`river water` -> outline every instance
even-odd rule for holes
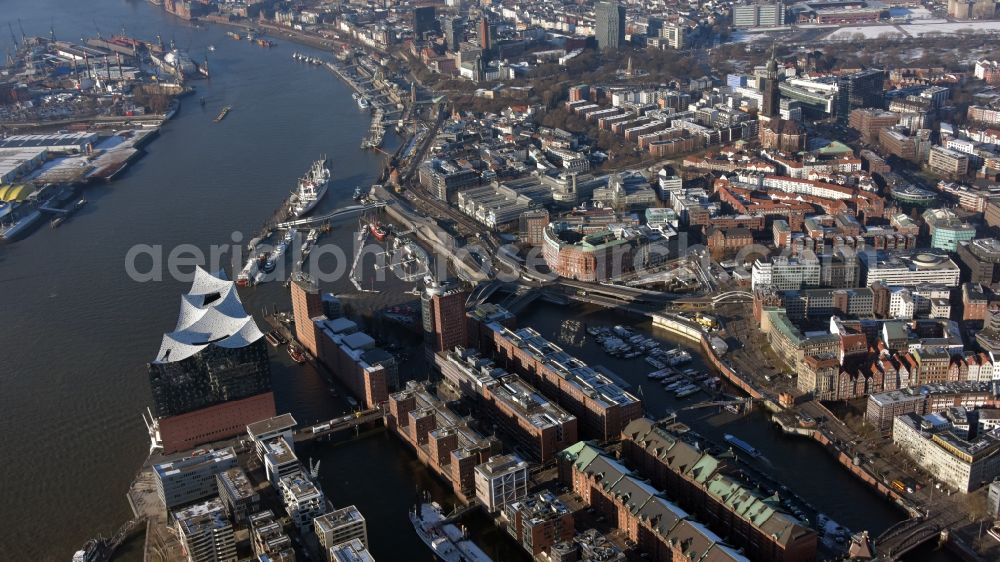
[[[369,121],[350,99],[350,91],[326,70],[291,61],[290,52],[308,50],[282,41],[272,50],[228,39],[217,25],[197,28],[165,14],[142,0],[3,0],[4,13],[20,20],[26,32],[74,39],[126,29],[131,36],[172,40],[199,61],[210,46],[211,81],[196,82],[198,93],[186,99],[179,114],[148,147],[148,153],[114,183],[88,189],[89,205],[58,229],[43,227],[21,242],[0,246],[0,441],[4,506],[0,513],[0,553],[14,561],[63,561],[90,536],[110,533],[131,515],[123,495],[147,453],[148,443],[139,413],[150,403],[145,367],[176,320],[179,296],[188,286],[183,280],[139,283],[125,273],[125,255],[138,244],[161,246],[165,253],[181,244],[192,244],[208,254],[210,244],[228,244],[239,231],[243,240],[268,217],[312,161],[323,153],[330,157],[335,180],[319,212],[347,203],[355,186],[374,182],[382,157],[357,149]],[[368,519],[374,557],[380,560],[431,560],[430,554],[411,530],[405,514],[421,489],[448,503],[449,495],[397,441],[384,433],[333,446],[315,446],[304,453],[321,462],[321,483],[336,505],[357,504]],[[734,432],[762,450],[792,489],[845,526],[880,530],[901,517],[893,508],[843,472],[816,445],[777,434],[763,418],[728,418],[685,419],[709,438]],[[323,377],[309,369],[295,368],[283,353],[274,356],[274,381],[279,411],[291,411],[302,422],[327,419],[344,411],[345,405],[329,397]],[[258,314],[267,306],[288,307],[287,291],[276,283],[243,293],[248,310]],[[411,299],[403,292],[412,285],[397,282],[378,285],[382,293],[344,301],[360,310]],[[539,307],[523,321],[556,340],[558,315]],[[575,348],[588,360],[604,363],[632,382],[643,383],[647,371],[595,357]],[[327,239],[350,249],[353,225],[349,222],[336,228]],[[503,560],[521,558],[508,542],[486,540]],[[671,404],[649,391],[645,396],[656,414]],[[118,559],[141,560],[140,548],[132,543]],[[346,279],[322,288],[340,293],[352,290]],[[211,121],[225,104],[234,109],[221,124]],[[406,364],[406,376],[423,376],[419,363]]]

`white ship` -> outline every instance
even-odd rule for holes
[[[188,78],[196,75],[199,71],[198,67],[193,61],[189,55],[184,51],[174,48],[166,53],[162,58],[155,55],[152,56],[152,60],[163,69],[180,78]]]
[[[289,210],[294,218],[298,218],[310,212],[325,195],[331,178],[331,173],[326,164],[326,158],[314,162],[306,176],[299,180],[297,191],[293,193],[289,201],[290,205]]]
[[[467,539],[461,530],[453,524],[447,522],[440,505],[435,502],[419,504],[409,515],[411,522],[419,537],[434,552],[437,557],[445,562],[492,562],[491,558],[484,553],[475,543]]]

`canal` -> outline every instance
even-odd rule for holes
[[[125,272],[125,258],[131,248],[143,244],[169,250],[188,243],[207,253],[211,245],[247,240],[292,188],[295,181],[321,153],[331,158],[335,180],[318,213],[347,203],[355,187],[374,182],[383,158],[357,149],[370,119],[352,103],[348,89],[325,70],[291,61],[292,50],[308,51],[275,38],[279,46],[268,50],[228,39],[220,26],[196,27],[171,17],[143,0],[4,0],[4,13],[19,17],[26,32],[74,39],[122,30],[144,39],[161,38],[189,51],[196,60],[209,55],[213,78],[195,83],[205,108],[190,98],[135,165],[112,184],[94,186],[85,193],[91,204],[58,229],[42,228],[21,242],[0,246],[0,411],[0,447],[4,452],[5,507],[0,512],[0,549],[7,560],[64,561],[87,539],[99,533],[109,534],[130,516],[124,494],[147,453],[148,442],[140,415],[150,402],[145,366],[176,321],[179,296],[187,289],[187,281],[168,277],[159,282],[135,282]],[[421,489],[448,506],[454,501],[439,481],[430,478],[411,453],[387,433],[377,433],[349,443],[313,446],[302,454],[321,462],[320,481],[335,505],[356,504],[368,519],[374,557],[380,560],[431,560],[429,552],[411,530],[406,514]],[[783,436],[759,414],[744,418],[695,412],[682,419],[707,437],[717,440],[728,431],[759,447],[788,486],[846,527],[878,530],[901,518],[898,511],[840,470],[818,445]],[[294,366],[284,353],[274,355],[273,376],[279,410],[292,412],[301,422],[331,418],[347,409],[341,398],[331,398],[321,373]],[[358,314],[414,298],[404,292],[413,285],[394,282],[370,285],[381,293],[358,294],[345,279],[322,289],[345,294],[344,302]],[[553,309],[538,305],[520,321],[557,341],[562,319],[579,316],[584,322],[623,322],[616,315],[585,309]],[[646,363],[618,363],[591,346],[565,346],[590,362],[605,364],[637,386],[646,382]],[[248,309],[261,321],[265,308],[288,308],[287,290],[277,283],[242,293]],[[502,560],[519,560],[522,555],[481,521],[472,521],[474,529]],[[644,397],[654,413],[678,406],[660,388],[643,386]],[[351,249],[353,224],[338,225],[326,240]],[[116,559],[141,561],[141,546],[134,541]],[[406,376],[423,378],[426,369],[416,360],[405,365]],[[234,109],[221,124],[211,121],[225,104]]]

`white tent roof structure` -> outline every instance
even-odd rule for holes
[[[214,275],[198,267],[195,272],[191,288],[187,294],[182,295],[178,321],[174,331],[164,335],[154,363],[168,363],[182,360],[194,355],[210,345],[233,349],[248,346],[263,337],[252,316],[248,315],[238,295],[234,283],[226,279],[222,271]]]

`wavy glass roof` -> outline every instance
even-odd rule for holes
[[[214,275],[199,267],[195,271],[191,289],[182,296],[178,320],[175,330],[164,335],[154,363],[167,363],[179,361],[192,356],[210,345],[228,348],[240,348],[254,343],[263,336],[252,317],[248,315],[238,295],[234,283],[226,279],[221,271]]]

